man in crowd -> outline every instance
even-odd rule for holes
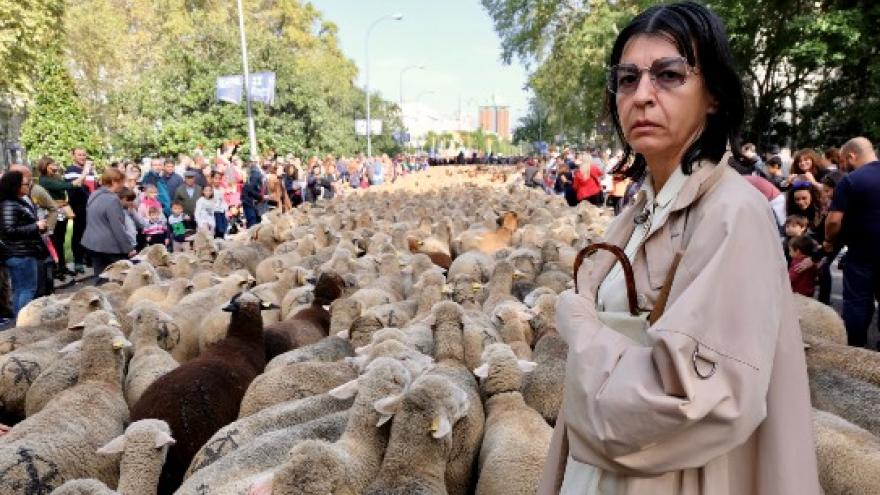
[[[71,249],[74,259],[74,274],[84,274],[84,266],[87,261],[87,251],[82,245],[82,238],[87,226],[87,217],[86,208],[89,195],[89,191],[85,185],[85,179],[82,186],[74,188],[68,191],[68,203],[74,214],[73,229],[71,239]],[[72,151],[72,164],[67,167],[64,177],[68,182],[72,182],[81,176],[85,168],[88,157],[86,150],[82,148],[77,148]],[[54,246],[61,251],[65,246]]]
[[[844,168],[853,171],[843,178],[836,188],[826,221],[826,239],[823,245],[826,252],[832,252],[837,243],[848,246],[843,271],[843,305],[842,316],[847,330],[849,345],[866,347],[869,327],[875,311],[875,301],[880,301],[880,163],[870,141],[863,137],[858,137],[849,141],[842,147],[841,152]]]
[[[164,162],[164,172],[163,177],[170,196],[173,196],[174,194],[180,187],[184,183],[184,179],[175,171],[175,165],[174,161],[170,159],[166,159]],[[198,183],[197,178],[195,183]]]
[[[195,229],[195,224],[194,220],[195,216],[195,205],[201,195],[202,189],[196,182],[196,172],[188,169],[185,173],[184,184],[177,189],[173,197],[173,201],[182,203],[184,208],[184,212],[190,219],[184,222],[188,229]]]

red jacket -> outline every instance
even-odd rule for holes
[[[796,272],[796,267],[805,257],[792,258],[789,270],[789,276],[793,292],[801,294],[808,297],[813,297],[816,284],[816,279],[818,275],[818,267],[814,266],[800,273]]]
[[[576,192],[576,197],[579,202],[594,195],[601,192],[600,178],[603,175],[601,169],[592,163],[590,166],[590,173],[588,177],[584,175],[580,169],[575,170],[573,177],[573,186]]]

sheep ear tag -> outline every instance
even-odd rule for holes
[[[116,437],[110,441],[102,447],[97,450],[96,453],[106,455],[111,455],[121,453],[124,451],[126,444],[126,440],[124,434]]]
[[[525,373],[529,373],[535,369],[537,365],[537,363],[529,361],[522,360],[518,360],[517,365],[520,370]]]
[[[114,350],[121,350],[132,346],[132,343],[122,336],[117,336],[113,338],[112,346]]]
[[[478,377],[484,379],[488,377],[489,371],[489,364],[485,363],[478,367],[479,368],[474,369],[474,374]]]
[[[354,379],[335,388],[329,391],[329,395],[337,399],[344,399],[353,398],[357,394],[358,388],[358,379]]]
[[[444,438],[451,433],[452,429],[451,423],[444,413],[439,416],[434,418],[431,425],[431,430],[433,438],[438,439]]]
[[[266,302],[261,302],[261,310],[268,310],[279,309],[281,308],[277,305],[272,303]]]

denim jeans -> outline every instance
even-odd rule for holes
[[[880,301],[880,268],[867,263],[860,263],[848,257],[844,262],[843,275],[843,300],[842,317],[844,321],[848,337],[848,342],[850,346],[866,347],[869,327],[875,311],[875,301]]]
[[[261,217],[257,209],[248,205],[243,205],[243,209],[245,217],[247,227],[249,228],[260,223]]]
[[[5,263],[7,267],[13,292],[12,295],[13,317],[17,317],[19,310],[34,298],[38,285],[38,259],[35,257],[8,257]]]

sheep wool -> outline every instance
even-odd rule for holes
[[[122,394],[121,383],[124,359],[123,349],[130,344],[117,329],[111,326],[101,325],[86,330],[82,340],[83,354],[78,385],[52,399],[44,409],[13,427],[0,441],[0,493],[48,493],[69,480],[80,478],[94,478],[109,486],[117,486],[119,456],[104,456],[96,454],[96,450],[123,432],[123,428],[129,419],[129,413]]]
[[[482,385],[486,398],[487,417],[479,461],[480,472],[476,495],[513,494],[532,494],[536,493],[553,430],[537,411],[526,405],[520,392],[523,374],[534,369],[535,363],[519,360],[507,344],[492,344],[485,349],[483,356],[485,363],[474,372],[482,379]]]
[[[243,292],[235,296],[224,309],[232,314],[226,338],[208,347],[205,353],[166,374],[151,384],[131,410],[133,420],[153,418],[167,421],[177,441],[169,450],[168,459],[163,468],[159,486],[159,494],[172,493],[180,484],[195,453],[218,430],[236,419],[244,393],[251,382],[265,368],[265,353],[261,312],[265,304],[250,292]]]
[[[416,379],[411,386],[403,395],[378,402],[375,406],[378,412],[393,417],[389,441],[378,475],[362,494],[366,495],[440,495],[448,493],[449,463],[454,451],[455,428],[473,405],[468,394],[449,379],[440,375],[426,374]]]
[[[827,495],[868,495],[877,493],[877,487],[880,487],[880,471],[876,467],[880,461],[880,438],[830,413],[814,410],[814,423],[816,438],[820,483]]]

